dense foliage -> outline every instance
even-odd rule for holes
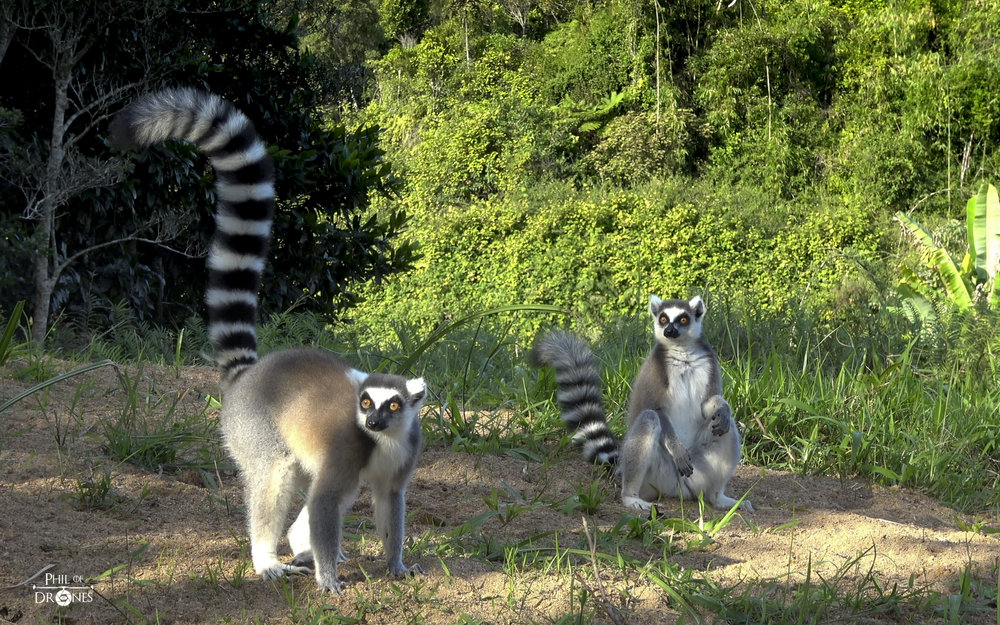
[[[355,300],[351,285],[363,280],[379,279],[411,264],[412,245],[395,240],[407,220],[399,209],[388,209],[377,218],[367,211],[370,195],[394,195],[399,185],[379,145],[380,131],[372,125],[348,130],[325,119],[323,74],[312,54],[300,52],[294,32],[265,13],[270,4],[250,1],[226,4],[170,2],[143,5],[144,18],[129,18],[130,0],[114,3],[97,3],[105,28],[84,34],[92,39],[73,71],[73,84],[87,86],[73,93],[68,108],[65,174],[56,173],[49,182],[67,178],[74,162],[87,159],[96,169],[112,159],[104,135],[108,117],[139,91],[173,84],[206,88],[232,100],[253,119],[276,159],[279,202],[263,306],[266,315],[295,305],[333,317]],[[66,262],[52,295],[55,311],[67,315],[71,325],[86,332],[106,327],[118,302],[127,302],[133,316],[176,328],[200,311],[205,282],[204,257],[212,230],[213,175],[204,157],[186,145],[169,145],[128,157],[126,171],[107,184],[86,187],[62,198],[53,230],[46,236],[24,204],[32,199],[31,177],[14,175],[52,152],[54,72],[48,73],[38,53],[48,44],[39,33],[55,24],[66,30],[90,24],[61,3],[21,3],[10,9],[16,27],[0,68],[0,102],[14,122],[5,128],[2,139],[11,145],[0,185],[4,249],[0,262],[0,308],[7,309],[37,288],[30,269],[34,258],[52,247],[52,266]],[[68,263],[77,252],[121,238],[121,244],[98,247]],[[114,66],[113,78],[86,80]],[[144,222],[154,226],[144,232],[136,229]],[[30,23],[49,25],[32,30]]]
[[[1000,67],[996,13],[985,4],[951,0],[785,0],[772,2],[658,1],[449,0],[444,2],[253,0],[195,5],[166,1],[144,5],[144,18],[120,16],[95,33],[91,67],[112,64],[128,79],[154,66],[156,81],[205,86],[239,102],[275,148],[282,202],[263,300],[267,312],[302,304],[330,318],[356,304],[349,316],[377,344],[392,340],[400,324],[422,334],[448,319],[506,304],[557,304],[570,314],[560,319],[526,314],[513,321],[515,335],[525,340],[541,327],[560,322],[598,333],[641,310],[648,292],[669,296],[707,290],[731,307],[787,322],[807,317],[821,331],[900,327],[899,340],[929,334],[895,288],[900,279],[932,282],[908,269],[920,266],[894,213],[911,213],[952,256],[961,256],[963,207],[982,182],[996,177],[1000,113],[995,97]],[[67,256],[101,236],[127,236],[129,224],[154,219],[184,233],[168,244],[131,243],[93,252],[67,269],[53,297],[58,307],[86,319],[124,299],[138,318],[177,325],[200,308],[201,258],[210,228],[211,178],[200,156],[176,146],[141,155],[123,181],[79,193],[62,210],[56,239]],[[50,78],[31,64],[32,30],[15,28],[0,68],[4,80],[1,140],[5,146],[45,145]],[[32,287],[27,262],[39,245],[14,184],[2,186],[3,307],[8,309]],[[80,135],[83,154],[107,154],[98,128]],[[397,237],[407,224],[420,253]],[[385,315],[387,301],[406,315]],[[384,279],[417,260],[413,271]]]
[[[407,301],[407,321],[426,329],[450,317],[504,303],[556,303],[572,313],[568,321],[595,330],[642,308],[646,294],[679,295],[705,290],[721,291],[744,307],[779,317],[808,315],[827,326],[875,324],[875,317],[898,314],[897,265],[905,254],[892,213],[918,211],[933,231],[948,234],[964,216],[964,202],[997,172],[1000,110],[995,99],[1000,62],[996,15],[983,4],[952,1],[843,2],[834,0],[792,0],[764,3],[688,0],[668,3],[610,0],[567,4],[528,2],[529,26],[522,30],[509,3],[455,3],[478,9],[442,13],[414,46],[397,46],[371,64],[376,78],[371,101],[360,118],[387,128],[387,148],[406,181],[403,197],[424,255],[415,271],[365,292],[371,297],[353,316],[386,338],[382,301]],[[551,320],[534,318],[516,322],[524,337]]]

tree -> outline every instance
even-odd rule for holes
[[[70,3],[52,1],[30,6],[23,1],[13,43],[0,66],[0,96],[4,105],[23,120],[16,133],[0,133],[0,139],[18,147],[3,164],[1,234],[13,253],[0,261],[9,274],[25,273],[31,257],[45,256],[33,264],[39,288],[32,284],[36,338],[44,338],[50,309],[74,312],[87,321],[93,311],[125,300],[137,316],[176,326],[202,309],[205,252],[212,229],[212,174],[203,156],[181,144],[164,146],[121,160],[112,157],[104,138],[105,119],[135,92],[170,83],[205,88],[230,99],[250,116],[271,148],[278,166],[279,212],[275,226],[274,267],[261,310],[280,310],[298,301],[329,316],[352,304],[351,282],[385,275],[411,262],[413,247],[392,242],[406,221],[402,212],[387,210],[378,218],[365,216],[369,192],[392,193],[396,181],[378,146],[378,128],[364,128],[353,134],[325,121],[320,108],[328,99],[316,57],[299,51],[292,18],[279,29],[263,9],[271,4],[257,0],[235,0],[221,10],[215,3],[166,0],[160,6],[134,0]],[[29,210],[34,233],[26,235],[23,221],[10,218]],[[49,171],[25,165],[41,158],[56,163]],[[51,36],[66,31],[75,37],[53,47]],[[4,290],[0,298],[9,305],[20,293]],[[55,142],[35,129],[54,127]],[[67,27],[54,31],[46,27],[63,18]],[[73,51],[66,62],[52,50]],[[50,93],[67,94],[54,103]]]
[[[19,0],[4,17],[4,45],[15,39],[24,54],[35,62],[21,65],[28,71],[44,70],[48,88],[48,136],[37,134],[20,142],[0,160],[0,175],[24,195],[23,217],[34,224],[32,243],[36,251],[33,262],[32,338],[40,342],[47,334],[52,294],[63,272],[81,257],[99,248],[135,238],[145,238],[146,227],[139,227],[130,235],[69,251],[59,239],[56,226],[60,213],[72,199],[86,191],[115,183],[121,176],[120,162],[112,157],[87,154],[83,141],[106,119],[121,100],[153,77],[150,73],[135,81],[102,63],[93,64],[92,53],[94,46],[115,29],[125,15],[141,30],[160,10],[154,5],[130,0],[70,2]],[[133,53],[148,60],[147,50],[140,45]],[[36,80],[13,80],[19,89]],[[21,63],[7,58],[7,67]]]
[[[379,5],[380,21],[385,31],[387,37],[411,44],[416,42],[417,38],[428,25],[430,2],[426,0],[380,0]]]
[[[364,105],[365,94],[370,78],[367,62],[372,56],[384,52],[390,42],[386,37],[396,37],[396,33],[385,34],[386,24],[376,0],[278,0],[275,4],[275,16],[294,27],[295,34],[299,39],[299,47],[315,57],[327,103],[339,106],[348,106],[356,112]],[[405,2],[412,12],[422,3]]]
[[[520,35],[522,39],[527,37],[527,32],[528,22],[532,12],[537,4],[536,0],[501,0],[500,5],[504,11],[520,28]]]
[[[248,1],[227,11],[183,15],[185,27],[191,34],[198,61],[179,71],[180,80],[200,85],[238,103],[270,145],[275,158],[278,196],[271,260],[265,271],[261,310],[266,315],[296,305],[333,319],[355,302],[353,285],[369,278],[379,279],[412,263],[415,246],[394,241],[406,224],[406,215],[399,209],[386,209],[379,218],[366,214],[371,194],[393,195],[399,183],[379,144],[380,129],[366,126],[353,132],[325,120],[323,109],[329,95],[322,77],[325,70],[310,53],[300,51],[295,31],[296,19],[278,27],[259,11],[258,2]],[[184,259],[173,255],[163,264],[183,272],[170,277],[166,300],[176,301],[193,293],[200,301],[204,276],[202,259]],[[203,201],[197,215],[203,221],[198,236],[210,234],[211,205]],[[164,254],[156,248],[148,253]],[[184,184],[201,184],[189,179]]]

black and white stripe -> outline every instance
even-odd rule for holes
[[[207,155],[216,173],[217,204],[215,218],[216,229],[207,260],[208,285],[205,297],[209,315],[208,332],[224,382],[231,382],[241,371],[258,361],[256,326],[260,277],[265,265],[270,240],[275,198],[273,162],[250,120],[230,103],[211,93],[189,89],[171,89],[145,95],[118,114],[110,126],[111,142],[119,150],[142,148],[171,139],[183,140],[195,145]]]
[[[547,335],[538,341],[529,354],[529,361],[535,366],[551,366],[555,369],[557,386],[556,399],[560,407],[562,420],[571,428],[575,429],[574,438],[582,443],[584,456],[589,461],[604,464],[615,464],[618,457],[618,445],[613,433],[608,429],[601,392],[601,375],[593,352],[583,340],[572,334],[559,332]]]

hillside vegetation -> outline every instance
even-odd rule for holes
[[[373,63],[372,99],[358,118],[384,127],[383,144],[406,181],[400,201],[412,219],[409,235],[423,252],[415,270],[364,290],[367,300],[351,315],[385,339],[385,302],[405,306],[405,321],[427,331],[443,320],[505,304],[554,303],[571,314],[560,319],[521,318],[513,322],[522,337],[554,321],[595,332],[642,309],[647,295],[678,296],[705,291],[747,313],[782,320],[805,316],[828,331],[847,325],[855,333],[886,322],[909,338],[894,285],[909,248],[892,216],[897,211],[912,212],[961,258],[965,201],[997,173],[1000,108],[996,100],[1000,69],[997,13],[980,2],[735,2],[731,7],[711,0],[665,3],[614,0],[582,3],[528,3],[526,26],[512,19],[511,3],[462,3],[409,46],[395,46]]]

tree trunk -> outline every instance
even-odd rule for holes
[[[52,291],[54,287],[54,281],[49,277],[48,254],[36,254],[34,265],[34,278],[35,286],[32,306],[33,314],[31,330],[31,337],[34,343],[38,345],[42,344],[47,333],[48,321]]]
[[[466,62],[467,67],[471,65],[471,58],[469,42],[468,23],[468,7],[466,7],[463,14],[463,20],[464,42]]]
[[[54,106],[52,128],[42,196],[39,203],[35,238],[39,247],[34,262],[34,283],[32,338],[39,346],[47,335],[52,293],[60,275],[58,243],[55,239],[55,214],[58,207],[59,186],[65,158],[65,123],[68,106],[68,93],[77,41],[66,41],[60,28],[52,27],[50,35],[55,51],[53,68],[54,88]]]

